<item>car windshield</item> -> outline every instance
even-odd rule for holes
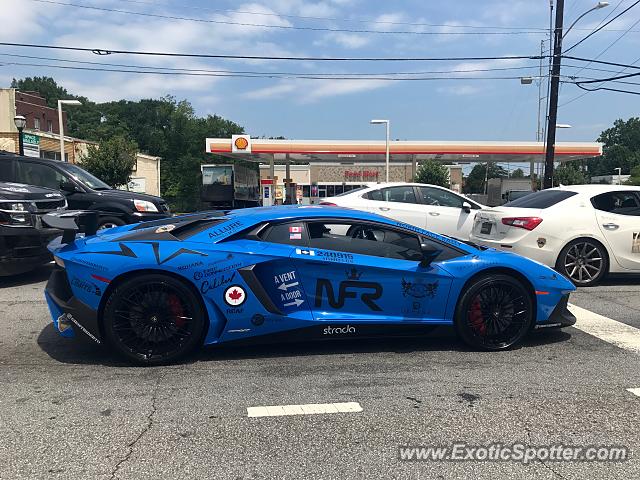
[[[360,187],[347,191],[345,191],[336,195],[333,196],[338,197],[339,197],[347,195],[360,191],[367,189],[369,187]]]
[[[541,191],[535,192],[505,204],[504,207],[513,207],[539,209],[545,209],[563,201],[577,194],[574,192],[563,190],[543,190]]]
[[[76,165],[70,164],[65,164],[60,166],[77,181],[85,185],[94,190],[108,190],[113,189],[101,180],[94,176],[89,173]]]

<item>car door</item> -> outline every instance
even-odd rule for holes
[[[365,195],[368,201],[367,210],[390,218],[422,228],[427,228],[426,212],[422,204],[418,201],[413,186],[409,185],[399,185],[370,191]]]
[[[433,232],[447,235],[465,240],[468,240],[473,226],[473,223],[477,210],[473,209],[473,204],[467,201],[472,207],[470,211],[463,208],[463,204],[466,200],[462,197],[455,194],[445,189],[429,186],[417,186],[419,198],[422,202],[426,213],[426,229]]]
[[[357,222],[334,219],[307,222],[309,237],[309,247],[297,249],[292,257],[292,263],[301,274],[302,283],[315,320],[326,323],[357,323],[376,324],[441,322],[444,317],[452,279],[450,275],[434,263],[428,267],[420,267],[421,254],[419,236],[411,232],[372,222]],[[337,333],[354,333],[338,330]]]
[[[640,189],[636,190],[622,190],[609,192],[593,197],[592,200],[599,229],[606,240],[617,262],[621,267],[632,270],[640,270]]]

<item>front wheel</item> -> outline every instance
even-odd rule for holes
[[[126,280],[111,292],[104,309],[103,321],[105,335],[109,343],[117,353],[129,360],[139,364],[148,365],[170,363],[190,353],[201,343],[205,327],[205,314],[195,293],[186,285],[173,277],[161,274],[144,274]]]
[[[583,238],[572,241],[560,252],[556,266],[557,270],[572,281],[577,286],[592,286],[598,283],[608,271],[608,259],[606,251],[600,243],[594,240],[587,238]]]
[[[465,343],[474,348],[485,350],[504,350],[518,343],[529,331],[534,321],[534,303],[528,290],[519,280],[504,274],[487,274],[473,281],[459,299],[454,320],[456,331]]]

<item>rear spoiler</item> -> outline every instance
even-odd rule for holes
[[[74,241],[77,233],[83,233],[87,236],[95,235],[97,231],[98,219],[98,212],[94,211],[78,210],[52,212],[42,216],[42,222],[49,227],[63,231],[62,242],[68,244]]]

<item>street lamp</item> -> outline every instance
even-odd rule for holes
[[[24,156],[24,149],[23,136],[22,132],[26,125],[26,118],[21,115],[16,115],[14,118],[14,123],[19,133],[18,137],[19,147],[19,155]]]
[[[75,100],[58,100],[58,108],[59,126],[60,148],[61,161],[66,161],[64,151],[64,131],[62,109],[62,105],[82,105],[81,101]]]
[[[372,124],[385,124],[386,130],[386,151],[385,155],[386,169],[386,182],[389,183],[389,163],[390,151],[389,147],[390,131],[390,120],[374,119],[369,122]]]
[[[621,185],[621,172],[622,168],[618,167],[613,169],[618,172],[618,185]]]
[[[600,1],[593,7],[585,12],[576,19],[565,32],[562,36],[563,40],[569,32],[577,23],[580,20],[585,16],[591,12],[609,6],[609,2],[604,1]]]

